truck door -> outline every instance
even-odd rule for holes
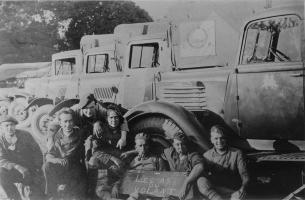
[[[160,60],[159,55],[162,44],[160,41],[154,40],[137,43],[133,43],[129,44],[128,53],[125,55],[129,55],[128,61],[125,66],[124,86],[123,97],[123,101],[122,105],[127,109],[131,108],[136,105],[152,99],[153,98],[154,88],[153,84],[155,75],[158,71],[160,67]]]
[[[55,103],[60,101],[60,100],[72,98],[76,98],[78,91],[77,69],[81,67],[81,58],[77,56],[69,56],[71,57],[60,58],[53,60],[53,75],[49,78],[48,82],[47,93],[49,98],[55,99]]]
[[[297,15],[283,15],[276,17],[266,18],[250,22],[244,30],[243,45],[240,52],[239,63],[235,71],[236,85],[236,109],[237,107],[236,118],[232,117],[232,123],[235,123],[241,136],[248,139],[267,139],[276,140],[280,139],[295,140],[304,140],[304,79],[304,65],[302,61],[301,46],[304,28],[302,20]]]
[[[97,49],[92,49],[92,51],[89,50],[85,57],[84,68],[81,76],[80,77],[80,86],[79,84],[80,92],[80,97],[88,93],[93,93],[96,99],[105,102],[109,102],[120,103],[117,98],[117,94],[122,92],[118,90],[122,77],[122,73],[120,69],[118,69],[114,61],[114,55],[113,51],[101,51]]]

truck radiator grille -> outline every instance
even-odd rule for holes
[[[113,96],[113,92],[111,88],[95,88],[94,91],[94,95],[97,100],[110,101],[112,101]]]
[[[189,110],[196,111],[201,110],[207,107],[207,103],[205,93],[205,86],[203,85],[201,86],[171,86],[161,87],[160,90],[160,99],[167,102],[179,104]]]

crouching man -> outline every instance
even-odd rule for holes
[[[190,195],[189,192],[191,188],[195,190],[194,186],[197,186],[197,188],[201,194],[210,199],[217,200],[222,199],[215,191],[211,189],[207,190],[204,184],[206,181],[204,170],[204,165],[205,163],[202,156],[196,152],[190,152],[188,147],[190,144],[186,136],[182,132],[177,132],[173,137],[172,147],[165,149],[163,155],[162,153],[162,158],[168,162],[171,171],[186,172],[187,176],[185,180],[178,196],[180,199],[184,199]]]
[[[42,155],[39,147],[29,133],[20,130],[16,130],[15,127],[18,122],[12,117],[7,115],[1,116],[0,123],[0,127],[1,131],[0,136],[0,185],[6,194],[5,199],[21,199],[20,194],[24,197],[28,198],[32,198],[36,196],[36,198],[42,198],[36,195],[38,194],[36,189],[39,188],[37,180],[42,177],[40,171],[41,173],[42,159]],[[19,189],[21,193],[18,192],[16,187],[15,187],[14,183],[19,183]]]
[[[208,179],[205,184],[206,190],[210,190],[212,188],[219,192],[224,198],[230,198],[235,200],[240,199],[244,199],[246,194],[246,189],[249,182],[249,177],[247,169],[246,164],[241,151],[237,149],[229,147],[224,134],[224,129],[220,126],[216,125],[211,128],[210,137],[213,148],[204,153],[204,157],[208,160]]]
[[[135,137],[135,150],[128,152],[125,153],[127,157],[130,153],[136,152],[134,153],[138,155],[134,158],[133,158],[129,166],[129,169],[143,170],[150,171],[162,171],[166,170],[166,167],[163,159],[157,156],[152,154],[150,150],[150,139],[148,135],[144,133],[138,133]]]
[[[45,175],[46,181],[46,186],[45,191],[48,197],[58,197],[58,190],[63,190],[64,196],[67,196],[76,198],[83,199],[86,192],[86,171],[84,163],[84,139],[81,133],[77,127],[74,127],[73,114],[73,110],[64,108],[58,114],[60,128],[56,134],[54,135],[53,140],[49,143],[47,152],[46,157],[46,162],[43,167]]]

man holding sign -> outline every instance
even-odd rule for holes
[[[164,152],[161,157],[168,162],[171,171],[186,172],[188,175],[185,180],[183,184],[180,192],[177,196],[181,199],[185,199],[191,187],[195,184],[198,186],[198,189],[201,194],[207,197],[211,200],[218,200],[222,199],[215,191],[210,188],[203,187],[202,181],[204,184],[206,179],[207,178],[201,177],[204,171],[203,158],[199,153],[195,152],[189,152],[188,147],[188,141],[186,136],[182,132],[177,132],[173,138],[173,146],[164,150]]]
[[[151,154],[149,150],[149,137],[147,134],[143,133],[138,133],[135,137],[135,151],[137,152],[137,156],[133,159],[129,166],[129,169],[141,170],[154,171],[163,171],[165,166],[164,165],[164,161],[159,157]]]

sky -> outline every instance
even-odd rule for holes
[[[156,21],[163,18],[167,13],[168,9],[172,6],[177,3],[177,0],[138,0],[133,0],[136,4],[137,5],[147,11],[154,20]]]
[[[212,2],[221,2],[221,1],[225,2],[244,1],[259,2],[264,4],[271,3],[274,5],[289,3],[294,2],[301,2],[304,0],[133,0],[136,4],[137,5],[146,10],[154,20],[155,21],[159,20],[164,18],[168,13],[169,8],[170,8],[180,2],[187,2],[185,1],[192,2],[201,2],[205,1]]]

